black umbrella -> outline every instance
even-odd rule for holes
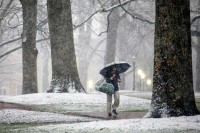
[[[111,72],[112,68],[115,67],[117,72],[120,74],[121,73],[125,72],[126,71],[131,67],[128,63],[124,62],[112,62],[114,63],[107,64],[106,67],[104,67],[101,71],[100,69],[100,73],[101,75],[106,77],[107,73],[110,72]]]

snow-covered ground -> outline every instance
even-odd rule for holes
[[[126,96],[137,97],[139,98],[150,99],[152,98],[152,92],[146,92],[136,91],[132,92],[134,91],[130,91],[124,90],[126,91],[120,91],[120,93]]]
[[[126,96],[139,97],[137,98],[151,99],[152,97],[152,92],[148,91],[148,92],[139,91],[135,91],[121,90],[120,93]],[[195,96],[196,98],[200,98],[200,93],[199,92],[195,92]]]
[[[17,103],[26,105],[30,105],[31,107],[39,109],[45,111],[57,112],[61,113],[70,112],[84,112],[101,111],[105,111],[106,107],[106,101],[107,99],[105,94],[101,93],[86,94],[82,93],[69,93],[71,94],[65,93],[41,93],[39,94],[32,94],[26,95],[12,96],[0,97],[0,101],[13,103]],[[120,103],[119,110],[122,111],[139,111],[148,110],[150,105],[150,100],[142,99],[133,97],[123,96],[121,95],[120,99]]]
[[[15,132],[24,132],[22,133],[31,132],[35,132],[62,133],[112,133],[199,133],[200,131],[200,116],[196,116],[188,117],[182,116],[184,117],[177,117],[157,119],[141,119],[121,120],[101,121],[90,122],[74,124],[64,124],[54,125],[40,126],[31,128],[23,129],[18,130],[20,129],[15,130]]]
[[[70,123],[77,122],[97,121],[100,119],[91,118],[87,117],[82,117],[67,115],[54,113],[46,112],[28,111],[24,110],[10,109],[3,109],[5,110],[0,110],[0,123],[10,124],[17,123],[35,123],[58,122],[66,122]]]
[[[106,95],[99,93],[88,94],[78,93],[71,94],[61,93],[52,94],[46,93],[41,94],[35,94],[15,96],[6,96],[0,97],[0,101],[15,103],[33,106],[43,109],[42,107],[45,106],[45,110],[50,110],[50,112],[24,111],[26,110],[6,109],[0,111],[0,133],[11,132],[19,133],[23,133],[36,132],[41,133],[45,132],[50,133],[97,133],[99,132],[104,133],[166,133],[200,133],[200,115],[187,117],[186,116],[178,117],[167,118],[153,119],[147,119],[143,118],[139,119],[115,120],[103,120],[84,117],[59,114],[65,112],[74,112],[78,111],[82,112],[105,111],[106,103]],[[125,96],[121,96],[120,111],[147,110],[150,105],[150,100],[147,100],[133,97]],[[13,123],[12,126],[18,124],[22,125],[24,124],[27,126],[16,127],[12,129],[9,123]],[[57,107],[62,108],[62,111],[54,111]],[[34,125],[30,125],[34,123],[41,123],[41,125]],[[59,112],[57,113],[49,113],[51,112]],[[55,108],[51,108],[52,105]]]

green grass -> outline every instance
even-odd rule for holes
[[[66,124],[81,123],[79,122],[59,122],[51,123],[53,122],[49,122],[45,123],[22,123],[6,124],[0,124],[0,133],[7,133],[14,132],[19,133],[17,132],[19,131],[26,130],[28,128],[36,127],[39,126],[54,125],[62,124]],[[15,130],[19,130],[17,131],[15,131]]]
[[[12,131],[12,130],[19,129],[23,129],[31,127],[39,126],[51,124],[49,123],[19,123],[17,124],[0,124],[0,133],[8,133]]]

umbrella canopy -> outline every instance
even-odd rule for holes
[[[101,75],[106,77],[107,73],[110,72],[111,72],[112,68],[115,67],[117,72],[119,73],[119,74],[124,72],[127,71],[131,66],[127,63],[122,61],[120,62],[113,62],[109,64],[105,65],[107,66],[105,67],[101,70],[100,69],[100,73]]]

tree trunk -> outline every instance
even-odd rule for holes
[[[125,78],[125,74],[123,74],[125,73],[121,74],[121,81],[120,86],[120,90],[126,90],[125,85],[126,81]]]
[[[23,14],[23,24],[22,43],[22,50],[23,68],[23,81],[22,94],[36,93],[38,92],[37,79],[37,56],[38,52],[36,46],[36,38],[37,26],[36,28],[37,20],[37,0],[20,0],[21,4],[22,4]]]
[[[176,1],[168,0],[156,0],[156,5],[155,44],[154,65],[153,90],[150,112],[145,117],[152,117],[156,118],[163,117],[179,116],[186,115],[194,115],[198,113],[198,111],[195,104],[195,100],[193,88],[192,65],[191,41],[190,18],[190,0],[174,0]]]
[[[104,65],[108,64],[115,61],[116,45],[117,32],[119,23],[120,21],[120,17],[117,9],[113,9],[115,10],[112,10],[108,20],[109,22],[107,36],[106,48],[106,52],[104,58]]]
[[[197,41],[196,50],[197,54],[196,61],[196,91],[199,92],[200,92],[200,66],[199,68],[200,64],[200,37],[197,37]],[[200,31],[200,20],[196,20],[198,21],[196,26],[196,30],[199,31]],[[198,12],[200,12],[200,0],[198,3]]]
[[[78,42],[78,46],[77,46],[79,51],[77,52],[78,56],[78,68],[81,81],[81,82],[85,89],[87,86],[88,69],[89,65],[88,57],[90,50],[89,51],[91,36],[91,30],[90,26],[92,22],[92,20],[90,19],[79,28]],[[79,4],[79,23],[82,23],[85,19],[89,17],[85,14],[83,14],[83,11],[87,3],[83,2],[85,1],[81,1],[77,4]],[[93,11],[92,8],[93,10],[91,3],[88,1],[89,2],[88,11],[89,9],[91,13]]]
[[[52,67],[52,79],[50,89],[48,92],[68,92],[71,90],[76,90],[80,92],[84,90],[80,81],[77,68],[73,36],[72,20],[71,11],[71,5],[70,0],[47,0],[48,18],[49,25],[50,39],[51,45]]]
[[[48,90],[49,86],[49,77],[48,79],[49,75],[49,71],[48,67],[49,55],[46,55],[46,57],[44,57],[44,59],[42,67],[43,71],[42,80],[42,91],[45,92]],[[48,54],[47,52],[46,54]]]

